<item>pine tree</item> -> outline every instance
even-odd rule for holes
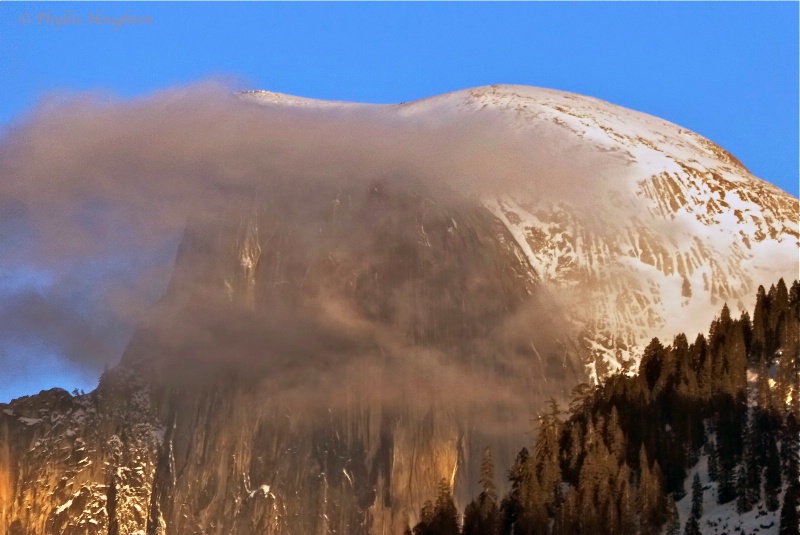
[[[464,513],[462,531],[463,535],[481,535],[483,526],[481,524],[479,504],[477,500],[473,499],[465,508]]]
[[[755,435],[754,425],[750,425],[748,430],[749,436],[743,457],[743,463],[745,467],[746,481],[746,486],[751,507],[761,501],[761,490],[762,484],[761,471],[761,467],[757,450],[757,441],[761,438]]]
[[[586,454],[579,473],[577,489],[578,497],[578,505],[581,512],[581,523],[585,532],[603,532],[606,525],[605,513],[608,509],[611,491],[611,479],[617,474],[617,466],[602,437],[602,431],[605,427],[603,420],[599,418],[596,424],[589,422],[586,434]]]
[[[737,511],[741,514],[752,510],[753,506],[760,501],[761,479],[760,470],[756,453],[756,445],[759,438],[755,431],[756,424],[753,418],[749,418],[745,415],[746,423],[743,434],[744,442],[740,466],[738,467],[736,484],[737,488]]]
[[[769,411],[773,410],[773,398],[769,384],[769,370],[766,363],[762,360],[758,366],[758,375],[756,385],[756,402],[759,410],[762,414],[766,414]]]
[[[788,484],[800,480],[800,426],[794,413],[790,412],[786,418],[785,424],[782,432],[781,451],[781,458],[783,469],[783,478]]]
[[[433,526],[436,531],[437,535],[459,535],[459,515],[452,498],[451,490],[448,481],[444,478],[440,480],[439,489],[435,506],[435,512]]]
[[[737,495],[736,484],[736,470],[738,461],[741,457],[743,445],[742,437],[745,433],[746,425],[746,405],[727,396],[717,400],[716,433],[719,455],[719,489],[718,500],[720,504],[727,503],[735,499]]]
[[[553,516],[557,505],[559,488],[562,479],[559,456],[560,448],[559,442],[562,430],[562,423],[560,419],[560,411],[556,402],[552,399],[548,402],[549,410],[540,419],[540,425],[534,452],[534,466],[536,481],[536,492],[532,499],[532,513],[534,523],[542,527],[549,523],[549,518]]]
[[[666,352],[664,347],[661,343],[658,338],[653,338],[644,351],[640,363],[639,374],[643,376],[646,381],[649,390],[652,391],[662,373]]]
[[[769,313],[767,319],[767,339],[765,349],[767,353],[767,358],[771,361],[782,347],[782,343],[786,338],[785,327],[791,322],[790,313],[790,305],[788,291],[784,282],[781,278],[776,285],[771,286],[768,296],[769,302]]]
[[[479,483],[482,489],[482,494],[486,496],[489,501],[496,503],[497,497],[495,481],[495,472],[494,463],[491,452],[491,449],[487,447],[484,450],[480,470],[480,474]]]
[[[724,372],[726,376],[723,384],[727,387],[723,392],[734,398],[743,401],[746,394],[747,378],[746,380],[747,360],[747,351],[743,326],[740,321],[733,321],[730,325],[728,332],[725,338],[725,342],[723,350]]]
[[[781,488],[781,468],[780,459],[774,434],[770,433],[766,437],[765,465],[764,476],[764,490],[765,504],[768,511],[776,511],[780,507],[779,496]]]
[[[630,481],[630,470],[626,464],[622,464],[617,477],[617,492],[619,496],[618,504],[619,514],[619,531],[620,535],[633,535],[637,533],[637,526],[635,506],[635,496]]]
[[[584,443],[580,424],[573,424],[568,427],[568,432],[567,451],[565,452],[566,460],[566,468],[564,476],[565,480],[575,483],[577,479],[582,453]]]
[[[702,395],[696,362],[697,358],[695,346],[689,346],[686,336],[683,334],[676,336],[672,347],[677,365],[676,379],[677,383],[676,390],[680,397],[682,397],[695,403],[701,399]],[[702,438],[700,437],[690,437],[690,440]],[[690,424],[687,428],[693,431],[692,427]],[[689,414],[690,420],[693,415]]]
[[[699,521],[703,513],[703,489],[700,480],[699,473],[695,473],[692,484],[692,493],[691,516]]]
[[[710,326],[709,333],[709,350],[715,355],[719,355],[730,328],[733,321],[730,314],[730,310],[726,302],[721,310],[720,317],[713,320]]]
[[[675,502],[672,498],[668,497],[667,500],[667,521],[665,525],[665,535],[680,535],[680,523],[679,514]]]
[[[569,489],[564,496],[563,502],[557,513],[554,524],[553,533],[559,535],[576,534],[581,532],[580,527],[580,520],[581,514],[577,502],[577,492],[573,489]],[[509,532],[502,532],[505,535]]]
[[[800,318],[800,280],[796,279],[792,284],[789,294],[790,309],[792,314],[794,318]]]
[[[759,285],[757,293],[756,301],[752,321],[752,339],[750,359],[750,363],[755,366],[764,365],[768,367],[769,363],[766,358],[767,323],[768,309],[768,302],[766,292],[763,286]]]
[[[445,479],[442,479],[439,484],[436,502],[434,506],[429,500],[425,502],[420,515],[420,520],[413,530],[413,535],[459,535],[458,516],[458,512],[453,502],[452,496],[449,485]]]
[[[779,357],[775,389],[775,401],[774,408],[784,417],[789,411],[789,407],[787,403],[790,397],[795,398],[799,396],[792,396],[792,392],[796,382],[798,367],[797,359],[788,354],[784,354]]]
[[[719,481],[719,464],[718,451],[716,443],[713,440],[708,443],[708,471],[709,479],[714,482]]]
[[[729,462],[725,462],[724,457],[720,462],[718,493],[718,503],[723,504],[727,503],[736,498],[735,465],[731,466]]]
[[[642,520],[646,522],[650,512],[655,506],[653,497],[654,493],[653,489],[654,485],[644,443],[640,447],[638,456],[639,464],[639,472],[637,494],[637,509]]]
[[[676,336],[671,347],[663,349],[660,353],[660,371],[653,387],[653,395],[657,396],[663,393],[672,391],[676,383],[676,373],[678,370],[679,360],[683,357],[683,353],[688,351],[688,346],[685,335],[681,333]]]
[[[775,335],[777,335],[781,324],[790,308],[789,294],[784,280],[782,277],[774,287],[774,294],[772,287],[770,293],[770,307],[769,326]]]
[[[800,414],[800,318],[796,314],[796,306],[790,304],[787,297],[782,309],[774,313],[780,316],[778,329],[774,334],[775,355],[779,356],[776,380],[776,406],[784,416],[790,411],[794,411],[796,415]],[[784,302],[778,298],[782,296],[781,292],[776,289],[776,301]],[[778,308],[780,304],[776,304],[774,308]]]
[[[747,471],[744,464],[740,464],[737,469],[736,476],[736,489],[737,493],[736,510],[740,515],[752,510],[753,505],[750,501],[749,491],[747,485]]]
[[[798,519],[798,502],[800,502],[800,484],[795,480],[789,487],[785,493],[783,506],[781,510],[780,520],[779,535],[797,535],[800,531],[800,522]]]
[[[464,520],[462,531],[463,535],[493,535],[496,531],[499,520],[496,489],[494,481],[494,466],[490,448],[485,448],[483,456],[479,481],[482,490],[477,499],[472,501],[465,509]]]
[[[639,453],[639,462],[640,468],[638,494],[638,506],[641,522],[641,528],[643,532],[649,532],[661,526],[665,520],[666,504],[663,489],[663,476],[658,461],[654,461],[651,468],[643,444]]]
[[[684,535],[700,535],[699,523],[703,512],[703,490],[698,473],[695,473],[692,484],[692,498],[690,515],[686,523],[684,531]]]
[[[534,478],[532,463],[527,448],[522,448],[517,457],[514,464],[508,474],[508,478],[511,483],[511,488],[509,492],[503,499],[500,506],[501,528],[501,534],[511,533],[513,528],[525,522],[529,509]]]
[[[603,530],[604,533],[620,533],[620,525],[619,512],[615,498],[616,494],[615,489],[611,487],[609,494],[602,497],[600,507]]]
[[[437,535],[433,530],[433,526],[432,526],[435,514],[435,508],[433,504],[430,500],[426,500],[420,512],[420,519],[413,529],[413,535]]]
[[[696,338],[694,342],[690,347],[690,359],[697,378],[699,394],[702,400],[707,401],[711,398],[713,382],[712,367],[712,363],[707,350],[707,342],[705,336],[701,333]]]
[[[693,517],[691,517],[687,520],[684,531],[684,535],[701,535],[701,533],[698,520]]]

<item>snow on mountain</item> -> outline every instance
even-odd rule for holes
[[[543,88],[499,85],[459,91],[404,104],[379,106],[320,101],[265,92],[248,92],[242,97],[266,105],[375,110],[411,121],[484,120],[507,127],[506,136],[531,154],[526,166],[506,161],[517,156],[488,148],[484,158],[497,160],[498,188],[481,193],[485,206],[506,226],[529,265],[533,278],[546,284],[571,313],[576,327],[583,335],[583,344],[592,355],[586,366],[595,380],[624,366],[632,367],[642,347],[655,335],[668,340],[678,331],[694,336],[699,326],[707,325],[724,301],[739,312],[751,308],[757,285],[798,276],[798,199],[751,174],[733,155],[704,137],[664,120],[589,97]],[[520,176],[500,178],[510,173]]]
[[[328,109],[333,108],[358,109],[371,106],[372,105],[343,101],[327,101],[285,94],[262,90],[252,90],[241,92],[239,95],[247,100],[266,105],[273,105]]]
[[[698,523],[702,533],[717,535],[732,533],[769,535],[778,533],[780,525],[780,509],[771,512],[766,507],[763,499],[749,512],[741,513],[737,511],[736,499],[721,505],[718,501],[719,482],[711,481],[708,472],[708,455],[702,455],[696,465],[690,470],[684,483],[684,489],[686,493],[676,504],[679,515],[679,522],[682,532],[691,515],[692,495],[691,485],[695,474],[699,474],[703,492],[703,512]],[[785,488],[779,495],[778,503],[783,503]]]
[[[120,365],[105,374],[95,392],[75,397],[56,389],[0,406],[0,532],[73,534],[126,533],[401,533],[446,477],[460,509],[476,495],[482,448],[491,447],[497,467],[508,467],[528,437],[526,422],[549,399],[563,399],[584,378],[579,356],[593,378],[634,365],[640,349],[655,334],[668,343],[677,332],[705,328],[726,300],[732,309],[751,309],[758,285],[798,276],[798,199],[755,177],[728,152],[698,135],[662,120],[588,97],[530,87],[493,85],[392,106],[329,102],[258,91],[239,95],[260,105],[331,114],[332,119],[375,117],[412,134],[457,134],[423,162],[452,181],[448,186],[476,195],[467,202],[375,185],[341,194],[337,184],[316,183],[314,194],[258,200],[257,212],[237,209],[187,229],[176,259],[170,287],[129,346]],[[707,486],[703,527],[710,532],[775,532],[775,514],[735,516],[731,505],[718,506],[702,460],[696,468]],[[582,356],[563,327],[562,315],[573,323],[585,350]],[[677,505],[685,523],[689,497]]]

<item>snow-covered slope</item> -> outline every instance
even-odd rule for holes
[[[667,121],[593,98],[542,88],[502,85],[465,90],[398,105],[361,105],[367,109],[414,122],[481,121],[507,139],[480,157],[497,164],[497,187],[481,188],[484,204],[509,230],[527,261],[533,277],[549,286],[570,313],[593,357],[587,364],[594,379],[632,362],[651,336],[670,337],[680,331],[692,336],[699,326],[706,326],[724,301],[734,310],[750,309],[757,285],[798,276],[798,199],[751,174],[732,154],[701,136]],[[242,97],[267,105],[355,109],[358,105],[285,96],[269,92],[248,92]],[[511,144],[519,149],[514,153],[506,148]]]
[[[690,470],[684,484],[686,495],[676,503],[679,516],[679,522],[682,533],[691,513],[692,490],[691,485],[695,474],[699,474],[703,490],[703,513],[698,523],[702,533],[717,535],[728,533],[735,533],[769,535],[778,533],[780,525],[780,508],[776,511],[769,511],[764,504],[763,498],[751,511],[741,514],[737,512],[736,500],[723,504],[719,504],[717,499],[719,487],[719,483],[711,481],[708,474],[708,455],[702,455],[697,465]],[[779,503],[783,503],[784,490],[779,497]]]

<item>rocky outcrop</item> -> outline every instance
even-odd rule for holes
[[[162,431],[149,409],[147,389],[133,373],[118,370],[106,374],[98,388],[90,394],[72,396],[64,390],[55,389],[0,405],[0,529],[7,534],[59,533],[68,534],[102,533],[115,534],[144,532],[155,467]]]

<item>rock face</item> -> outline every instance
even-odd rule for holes
[[[485,204],[508,228],[542,284],[558,288],[594,357],[588,364],[594,381],[632,361],[654,335],[669,340],[676,332],[696,333],[725,301],[735,311],[751,310],[757,285],[797,277],[800,209],[797,199],[751,174],[733,155],[701,136],[664,120],[587,97],[558,91],[520,86],[491,86],[453,93],[405,105],[404,115],[434,114],[457,108],[460,114],[493,114],[529,147],[537,147],[546,139],[546,151],[539,150],[535,160],[549,169],[535,179],[515,186],[510,193],[484,195]],[[559,168],[558,161],[567,161],[584,176],[578,177]],[[564,190],[560,195],[542,194],[541,188]],[[571,185],[558,184],[566,174]]]
[[[485,136],[475,133],[474,162],[484,164],[496,185],[478,191],[484,205],[508,228],[538,282],[556,292],[593,357],[587,364],[593,381],[633,363],[637,355],[654,335],[669,339],[677,332],[692,333],[708,323],[724,301],[737,311],[751,310],[757,285],[797,277],[800,207],[796,198],[751,174],[734,156],[708,139],[665,120],[585,96],[535,87],[499,85],[460,91],[404,104],[369,108],[414,122],[453,122],[467,118],[502,127]],[[267,92],[249,92],[243,97],[268,106],[351,110],[355,104],[317,101]]]
[[[464,192],[452,187],[383,178],[359,185],[316,184],[301,197],[288,190],[234,205],[190,222],[178,253],[169,289],[132,340],[119,366],[104,374],[96,391],[75,397],[56,389],[0,406],[0,533],[219,534],[401,533],[443,478],[450,482],[461,508],[474,495],[481,450],[491,446],[497,467],[509,466],[518,448],[530,441],[530,420],[549,398],[564,400],[576,384],[634,364],[636,349],[649,339],[708,324],[722,301],[741,308],[757,286],[797,273],[797,200],[751,175],[736,159],[709,141],[667,122],[586,97],[533,88],[502,86],[460,92],[402,105],[369,108],[404,121],[447,121],[457,116],[486,117],[517,145],[531,148],[526,168],[542,170],[528,180],[497,178],[502,188]],[[362,109],[356,104],[318,102],[255,91],[242,97],[269,106]],[[515,162],[497,161],[498,174],[514,174]],[[492,168],[492,139],[478,159]]]
[[[0,527],[3,533],[18,535],[37,533],[144,533],[163,427],[152,418],[146,386],[133,374],[120,370],[108,375],[100,386],[91,394],[74,397],[60,389],[44,391],[35,396],[23,397],[1,407],[0,434]]]
[[[177,257],[171,286],[149,320],[135,336],[119,367],[105,374],[97,391],[74,399],[60,391],[58,405],[43,395],[11,403],[4,416],[9,454],[9,521],[27,530],[33,526],[78,532],[117,532],[174,533],[400,533],[444,478],[456,487],[460,502],[467,503],[475,486],[481,451],[491,445],[499,463],[508,464],[527,439],[530,415],[550,397],[563,399],[583,377],[577,349],[555,336],[558,313],[545,320],[536,310],[549,299],[532,279],[506,228],[481,205],[464,201],[440,203],[416,189],[407,192],[376,181],[362,192],[320,192],[311,217],[297,205],[260,203],[257,210],[238,209],[188,231]],[[532,318],[543,332],[517,327]],[[43,472],[14,472],[19,465]],[[26,453],[31,444],[42,458]]]

